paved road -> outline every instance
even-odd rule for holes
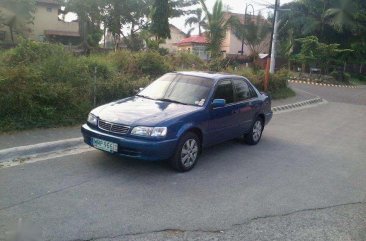
[[[234,141],[217,146],[206,151],[195,169],[188,173],[180,174],[173,172],[164,165],[157,163],[147,163],[111,157],[98,151],[52,159],[0,170],[0,240],[5,234],[15,230],[19,223],[39,232],[36,240],[246,240],[366,240],[366,150],[364,141],[366,137],[366,126],[359,123],[366,119],[365,90],[351,89],[346,97],[315,107],[276,115],[266,130],[261,143],[253,148]],[[328,90],[312,89],[308,86],[297,85],[293,87],[319,95],[324,98],[342,94]],[[351,97],[352,93],[357,93],[357,98]]]

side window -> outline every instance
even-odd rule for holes
[[[227,104],[233,103],[234,101],[233,90],[233,86],[231,81],[229,80],[222,80],[217,87],[214,97],[214,99],[225,99]]]
[[[253,98],[254,97],[256,97],[256,93],[255,92],[252,88],[246,81],[242,80],[234,80],[235,96],[235,100],[237,101],[241,101]]]

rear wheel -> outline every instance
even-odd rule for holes
[[[262,134],[264,127],[264,123],[262,118],[258,117],[254,122],[251,129],[249,133],[245,135],[244,139],[246,143],[250,145],[254,145],[258,144],[262,136]]]
[[[170,161],[170,165],[176,170],[180,172],[185,172],[191,170],[195,165],[196,164],[199,157],[201,145],[200,140],[196,134],[191,132],[188,132],[180,139],[176,152]]]

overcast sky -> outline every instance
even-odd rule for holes
[[[228,7],[231,12],[240,13],[244,13],[246,4],[252,4],[254,8],[255,14],[259,14],[257,13],[260,12],[266,17],[267,17],[269,11],[272,11],[266,7],[269,5],[274,5],[275,1],[276,0],[223,0],[223,4],[227,10]],[[170,22],[181,29],[186,32],[190,28],[184,26],[185,19],[189,17],[185,16],[184,17],[176,18],[170,20]],[[216,0],[206,0],[207,7],[211,10]],[[280,1],[281,5],[295,0],[282,0]],[[252,14],[253,11],[251,7],[248,7],[248,13]],[[197,29],[194,33],[192,34],[197,34]]]

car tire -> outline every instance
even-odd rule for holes
[[[264,127],[264,122],[262,118],[258,117],[253,123],[249,133],[247,133],[244,137],[245,144],[246,143],[250,145],[254,145],[258,144],[261,139]]]
[[[186,132],[180,139],[176,150],[174,155],[170,160],[170,164],[172,168],[179,172],[186,172],[192,169],[196,164],[198,160],[200,154],[201,148],[201,143],[200,139],[195,133],[191,132]]]

